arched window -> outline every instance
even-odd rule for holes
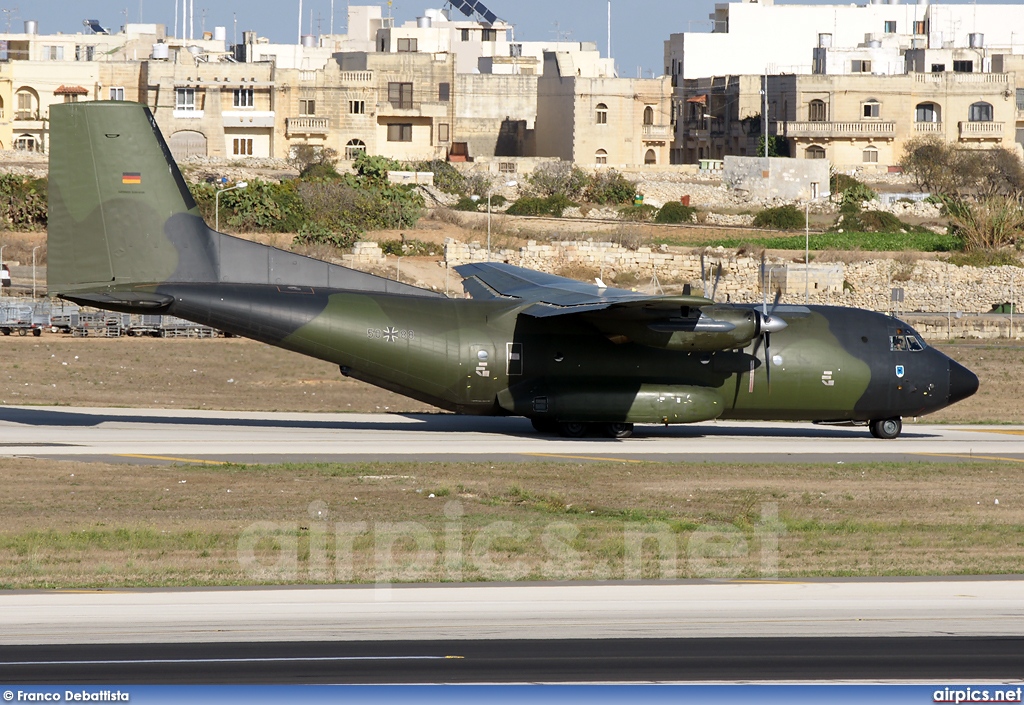
[[[645,155],[645,165],[657,165],[657,156],[655,150],[651,149],[648,149]]]
[[[607,124],[608,118],[608,109],[607,105],[603,103],[599,103],[596,107],[596,124]]]
[[[940,112],[940,108],[937,104],[931,103],[919,103],[915,109],[915,122],[920,123],[937,123],[941,121]]]
[[[28,134],[22,134],[15,138],[14,143],[14,149],[21,151],[37,151],[37,142],[35,136]]]
[[[826,154],[825,150],[823,147],[816,145],[810,145],[805,151],[805,158],[810,159],[826,159]]]
[[[993,121],[993,106],[986,102],[976,102],[969,107],[969,122],[989,122]]]
[[[362,140],[355,138],[357,139],[352,139],[347,142],[345,150],[345,159],[349,160],[353,160],[361,153],[366,151],[366,145]]]
[[[870,98],[862,104],[862,116],[865,118],[880,118],[880,102],[876,99]]]
[[[30,88],[20,88],[16,94],[17,110],[15,117],[16,120],[39,120],[39,102],[38,95]]]
[[[652,106],[646,106],[644,110],[643,117],[643,125],[654,125],[654,110]]]
[[[598,149],[595,154],[595,164],[607,164],[607,151],[603,149]]]
[[[867,163],[874,164],[878,163],[879,152],[877,148],[873,146],[867,146],[862,153],[862,159],[863,163]]]
[[[808,106],[808,119],[812,122],[824,122],[828,120],[828,114],[826,102],[816,99],[811,101]]]

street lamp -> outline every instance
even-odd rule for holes
[[[822,198],[829,198],[831,194],[827,191],[820,194],[815,194],[817,185],[814,182],[811,197],[805,204],[805,303],[809,305],[809,207],[812,201]]]
[[[215,230],[219,231],[219,198],[221,194],[233,190],[247,188],[247,182],[242,181],[228,188],[217,190],[215,196]]]
[[[32,251],[32,270],[33,280],[32,297],[34,301],[36,297],[36,251],[42,246],[35,246]]]

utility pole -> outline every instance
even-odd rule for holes
[[[762,111],[763,121],[764,145],[764,158],[768,158],[768,83],[767,84],[768,79],[767,66],[766,66],[764,75],[763,100],[763,107]]]

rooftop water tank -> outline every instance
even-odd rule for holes
[[[152,58],[155,60],[165,60],[169,58],[169,45],[161,42],[153,45],[152,50]]]
[[[421,16],[417,18],[417,27],[423,29],[427,28],[431,28],[432,24],[432,18],[428,16]]]
[[[830,48],[832,45],[832,38],[833,38],[831,33],[818,33],[818,48]]]
[[[26,20],[24,23],[24,33],[32,35],[38,34],[38,22],[35,20]]]
[[[213,39],[217,41],[226,41],[226,26],[214,26]]]
[[[316,46],[316,37],[313,35],[303,35],[301,41],[303,47],[308,48],[312,48]]]
[[[969,48],[983,48],[984,44],[984,34],[975,32],[968,35],[969,43]]]

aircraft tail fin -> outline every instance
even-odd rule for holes
[[[52,106],[50,117],[50,150],[48,238],[48,288],[51,293],[68,293],[163,282],[172,278],[180,258],[169,233],[176,231],[178,240],[202,238],[207,228],[148,108],[139,104],[110,101],[91,103],[71,103]]]
[[[434,297],[442,294],[217,232],[206,226],[149,108],[130,102],[102,101],[54,105],[50,114],[50,159],[47,292],[111,308],[111,301],[131,309],[133,301],[154,306],[166,301],[166,297],[137,294],[127,298],[117,292],[154,290],[162,284],[221,283],[316,287]]]

